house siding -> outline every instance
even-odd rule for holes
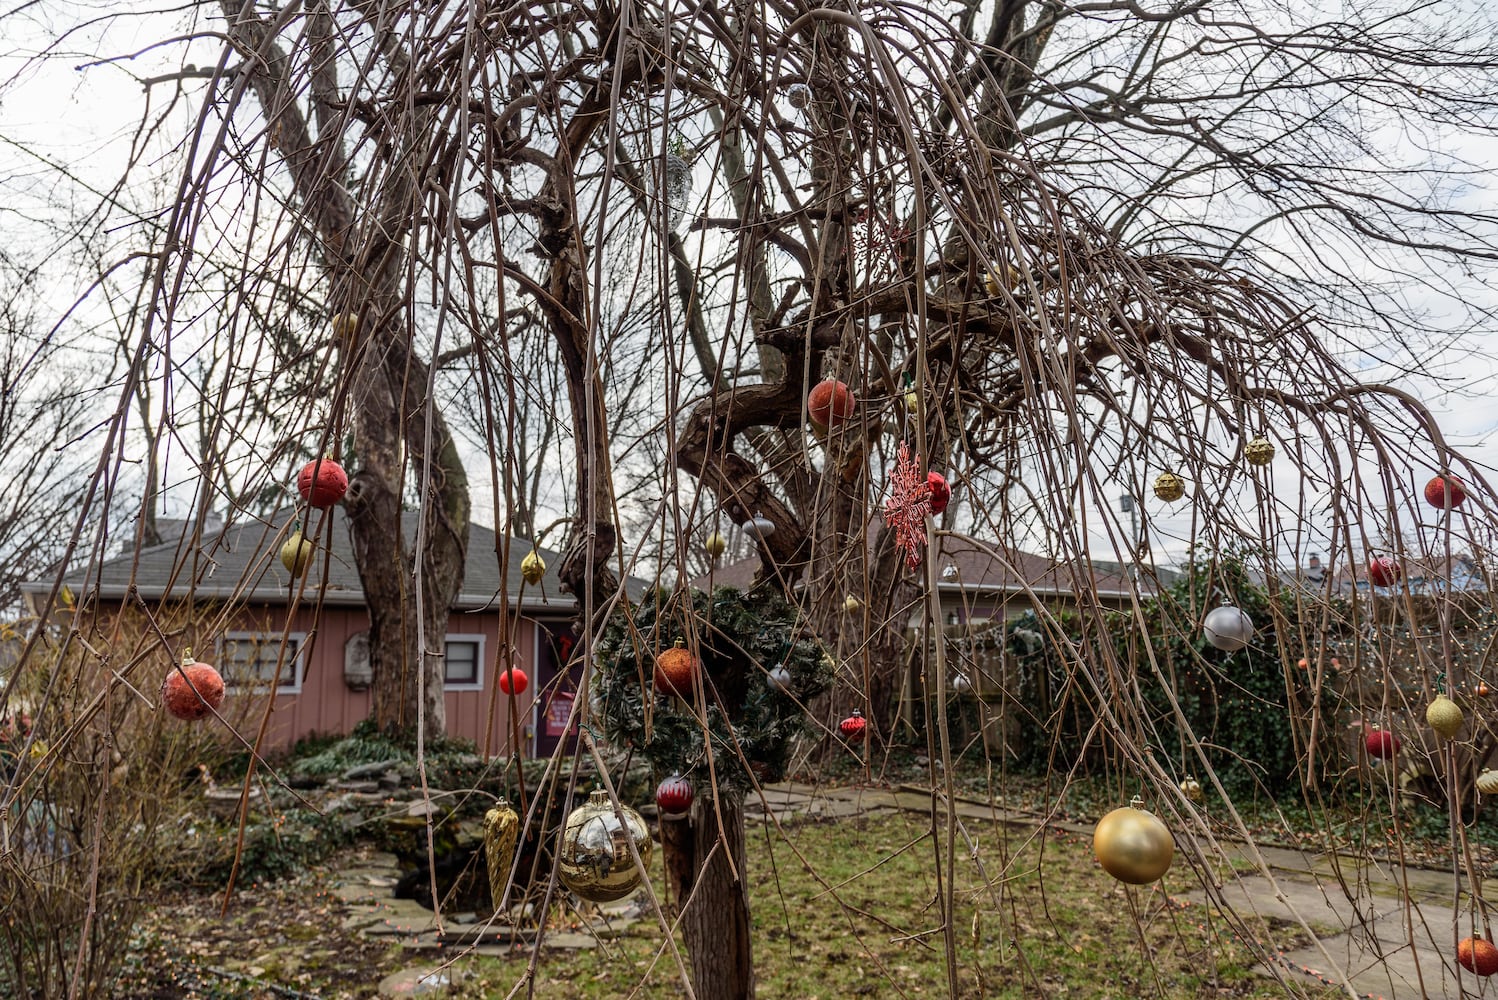
[[[299,608],[288,617],[285,606],[245,607],[216,620],[213,633],[198,632],[190,642],[196,658],[222,668],[221,636],[249,634],[262,637],[268,649],[286,634],[304,634],[304,669],[299,692],[270,695],[267,691],[231,686],[220,714],[236,728],[247,743],[254,745],[268,706],[262,751],[285,749],[307,736],[347,734],[370,714],[372,698],[369,690],[352,690],[345,681],[345,646],[352,637],[369,629],[369,619],[363,608]],[[444,693],[448,736],[470,740],[486,755],[504,755],[511,751],[512,719],[518,720],[524,753],[529,754],[533,703],[536,693],[536,624],[532,619],[494,612],[455,613],[449,618],[448,635],[482,636],[481,687]],[[515,699],[498,690],[497,677],[509,665],[527,671],[531,685]],[[282,673],[292,666],[288,657]]]

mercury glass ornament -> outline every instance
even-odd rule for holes
[[[642,866],[648,865],[652,848],[652,841],[644,820],[634,809],[623,805],[616,811],[606,791],[599,789],[592,792],[587,802],[573,811],[565,822],[560,841],[559,877],[565,886],[582,899],[592,902],[609,902],[626,896],[640,885]],[[629,847],[631,839],[640,858],[641,866],[636,866]]]

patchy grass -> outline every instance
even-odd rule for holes
[[[1196,884],[1190,868],[1179,866],[1157,888],[1129,889],[1098,869],[1086,837],[966,821],[954,870],[958,997],[1284,997],[1284,988],[1251,972],[1255,955],[1207,908],[1175,901]],[[749,865],[755,926],[755,959],[761,998],[948,997],[937,857],[924,818],[910,813],[877,813],[846,820],[798,824],[784,830],[750,826]],[[441,959],[394,949],[341,930],[346,907],[324,891],[326,872],[246,890],[219,919],[217,897],[177,896],[163,902],[137,932],[132,977],[118,994],[143,997],[275,996],[268,984],[324,998],[372,996],[379,979],[394,970]],[[548,998],[670,997],[682,991],[658,923],[647,920],[589,951],[544,950],[536,970],[535,995]],[[457,956],[467,980],[449,996],[502,997],[525,976],[529,954],[508,957]],[[1295,940],[1287,931],[1271,945],[1288,946]],[[656,855],[656,886],[663,886]]]

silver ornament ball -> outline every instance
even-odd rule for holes
[[[1254,626],[1250,617],[1240,609],[1230,605],[1224,605],[1214,609],[1206,615],[1203,624],[1204,635],[1210,644],[1218,649],[1229,652],[1237,651],[1247,647],[1254,637]]]

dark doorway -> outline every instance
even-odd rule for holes
[[[575,722],[569,726],[582,672],[582,663],[572,657],[577,642],[568,621],[537,621],[537,692],[532,723],[534,757],[549,757],[564,743],[569,754],[575,745],[576,733]],[[569,670],[562,668],[572,660]]]

